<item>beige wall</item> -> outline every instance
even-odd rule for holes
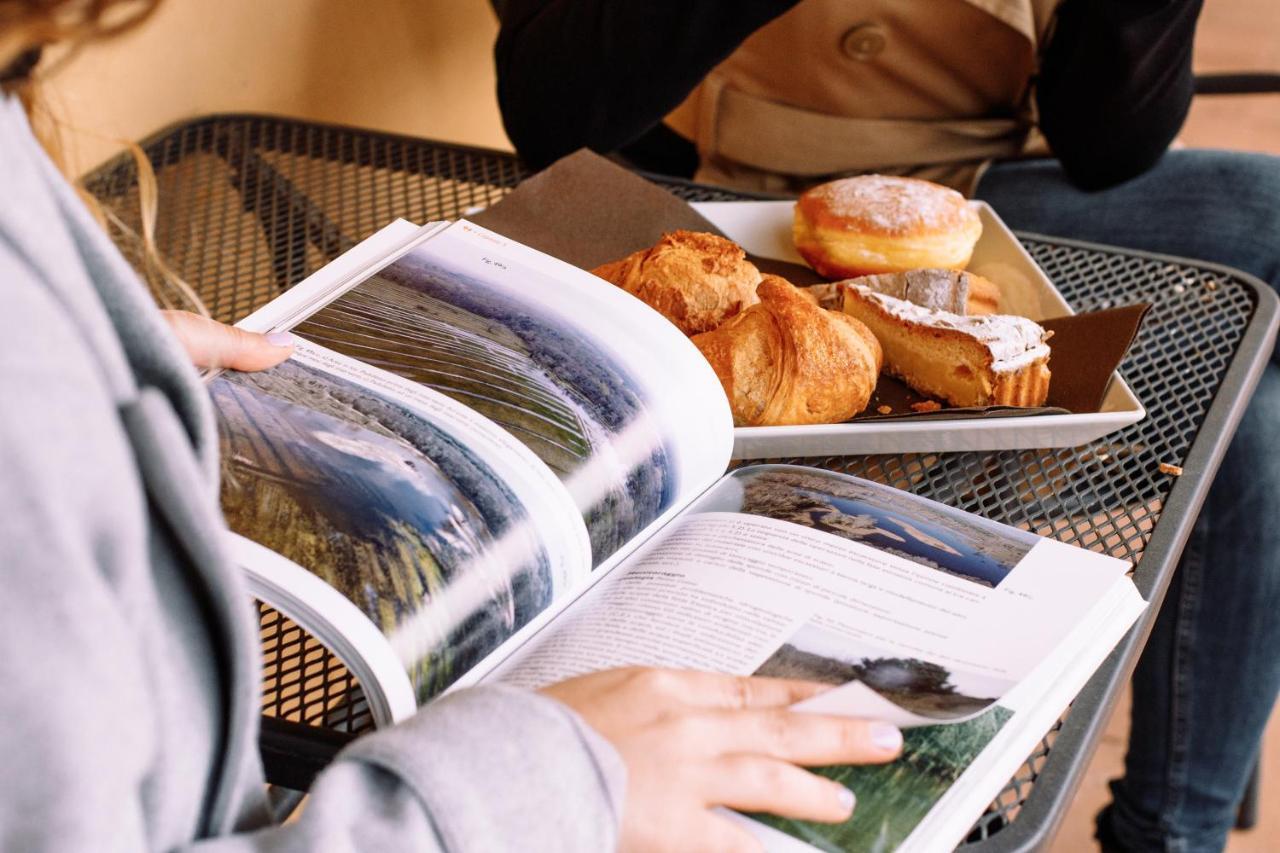
[[[1195,48],[1195,68],[1203,72],[1280,72],[1280,4],[1273,0],[1207,0],[1199,22]],[[1280,93],[1251,96],[1197,97],[1180,137],[1187,145],[1249,150],[1280,154]]]
[[[217,111],[262,111],[377,128],[492,147],[509,148],[496,107],[491,52],[497,26],[487,0],[165,0],[155,18],[140,32],[88,50],[55,78],[55,103],[69,121],[106,136],[138,138],[177,119]],[[1280,70],[1280,4],[1270,0],[1209,0],[1197,39],[1196,64],[1200,70]],[[1181,138],[1188,144],[1280,152],[1280,94],[1252,98],[1198,98]],[[80,172],[107,157],[117,146],[108,139],[80,133],[71,149],[71,165]]]
[[[71,135],[69,157],[78,172],[101,161],[119,147],[107,137],[139,138],[175,120],[204,113],[227,111],[269,112],[509,149],[496,106],[491,52],[497,24],[487,0],[166,0],[150,23],[128,36],[87,49],[54,77],[49,100],[66,121],[89,131]]]

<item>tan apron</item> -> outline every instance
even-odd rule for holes
[[[701,162],[697,179],[751,190],[793,192],[835,176],[868,172],[911,175],[941,182],[970,194],[984,165],[994,159],[1046,151],[1036,128],[1030,85],[1058,0],[806,0],[751,36],[667,117],[666,123],[697,146]]]

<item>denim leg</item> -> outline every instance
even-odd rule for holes
[[[1280,158],[1268,155],[1208,150],[1169,151],[1150,171],[1122,185],[1096,193],[1081,192],[1068,182],[1055,161],[1042,159],[995,163],[983,177],[975,195],[991,204],[1013,228],[1220,263],[1246,270],[1274,287],[1280,282]]]
[[[1280,370],[1273,355],[1207,497],[1135,674],[1131,734],[1124,778],[1112,784],[1114,802],[1103,817],[1111,842],[1131,851],[1220,851],[1231,826],[1262,732],[1280,686],[1280,451]],[[1147,174],[1111,190],[1090,194],[1074,189],[1051,160],[996,164],[984,178],[977,192],[1015,228],[1213,261],[1248,271],[1276,287],[1280,284],[1280,158],[1214,151],[1173,151]]]
[[[1269,363],[1217,475],[1134,676],[1134,704],[1124,778],[1113,783],[1114,806],[1109,822],[1117,840],[1125,850],[1222,850],[1280,683],[1280,538],[1280,453],[1275,452],[1280,414],[1280,367]]]

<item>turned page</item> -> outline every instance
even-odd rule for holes
[[[400,658],[419,703],[441,691],[590,574],[591,556],[586,526],[567,491],[543,461],[499,427],[444,396],[300,339],[291,359],[269,370],[251,373],[226,372],[210,381],[221,447],[221,504],[231,530],[263,549],[236,547],[242,568],[281,591],[272,602],[291,613],[303,608],[345,635],[356,634],[351,605],[393,644],[432,607],[431,638]],[[325,583],[307,583],[306,572]]]
[[[712,371],[689,341],[650,307],[594,276],[465,222],[421,227],[398,221],[246,319],[243,326],[260,331],[292,329],[299,338],[296,358],[275,369],[247,376],[224,374],[210,386],[220,410],[224,451],[224,508],[237,533],[269,550],[238,549],[247,570],[298,600],[302,589],[317,592],[297,605],[335,626],[322,636],[349,636],[363,627],[337,617],[343,605],[298,577],[289,564],[303,567],[345,596],[391,645],[360,654],[398,658],[420,703],[492,662],[487,657],[574,595],[591,571],[621,557],[722,474],[733,442],[728,405]]]
[[[532,687],[603,667],[643,664],[803,678],[844,685],[812,701],[816,710],[886,718],[906,726],[964,720],[982,713],[1069,637],[1124,579],[1127,564],[1017,530],[881,485],[816,469],[764,464],[741,469],[722,479],[678,518],[503,664],[496,677]]]
[[[1021,761],[1050,723],[1036,714],[1058,714],[1070,696],[1055,697],[1051,708],[1041,674],[1055,666],[1065,678],[1076,658],[1090,658],[1082,672],[1069,676],[1074,690],[1106,653],[1082,641],[1082,632],[1105,638],[1108,649],[1137,614],[1116,604],[1136,595],[1123,562],[1048,540],[874,483],[818,469],[766,464],[738,470],[720,480],[668,526],[588,590],[487,677],[533,688],[600,668],[649,665],[804,679],[833,686],[797,708],[893,722],[905,728],[902,758],[889,765],[823,767],[816,771],[854,791],[859,801],[851,820],[833,826],[759,815],[741,819],[773,849],[897,849],[929,818],[945,829],[926,844],[954,848],[975,814],[1008,778],[1004,763]],[[945,799],[965,806],[958,831],[935,812]]]
[[[301,337],[450,397],[505,429],[557,474],[579,507],[591,539],[593,565],[600,566],[670,509],[691,499],[724,472],[732,445],[732,422],[719,381],[699,353],[677,329],[642,302],[590,274],[461,220],[422,242],[350,288],[293,328]]]

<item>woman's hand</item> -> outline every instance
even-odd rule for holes
[[[201,368],[225,368],[243,371],[257,371],[272,367],[288,358],[293,353],[293,337],[290,333],[259,334],[242,330],[190,312],[165,309],[162,313],[194,364]]]
[[[711,810],[717,806],[823,822],[847,820],[854,805],[854,794],[838,784],[798,767],[888,762],[900,754],[902,734],[890,724],[788,711],[789,705],[829,689],[828,685],[778,679],[739,677],[687,671],[629,668],[589,674],[550,686],[541,692],[569,706],[616,747],[629,770],[620,846],[623,851],[760,850],[760,845],[746,830]]]

